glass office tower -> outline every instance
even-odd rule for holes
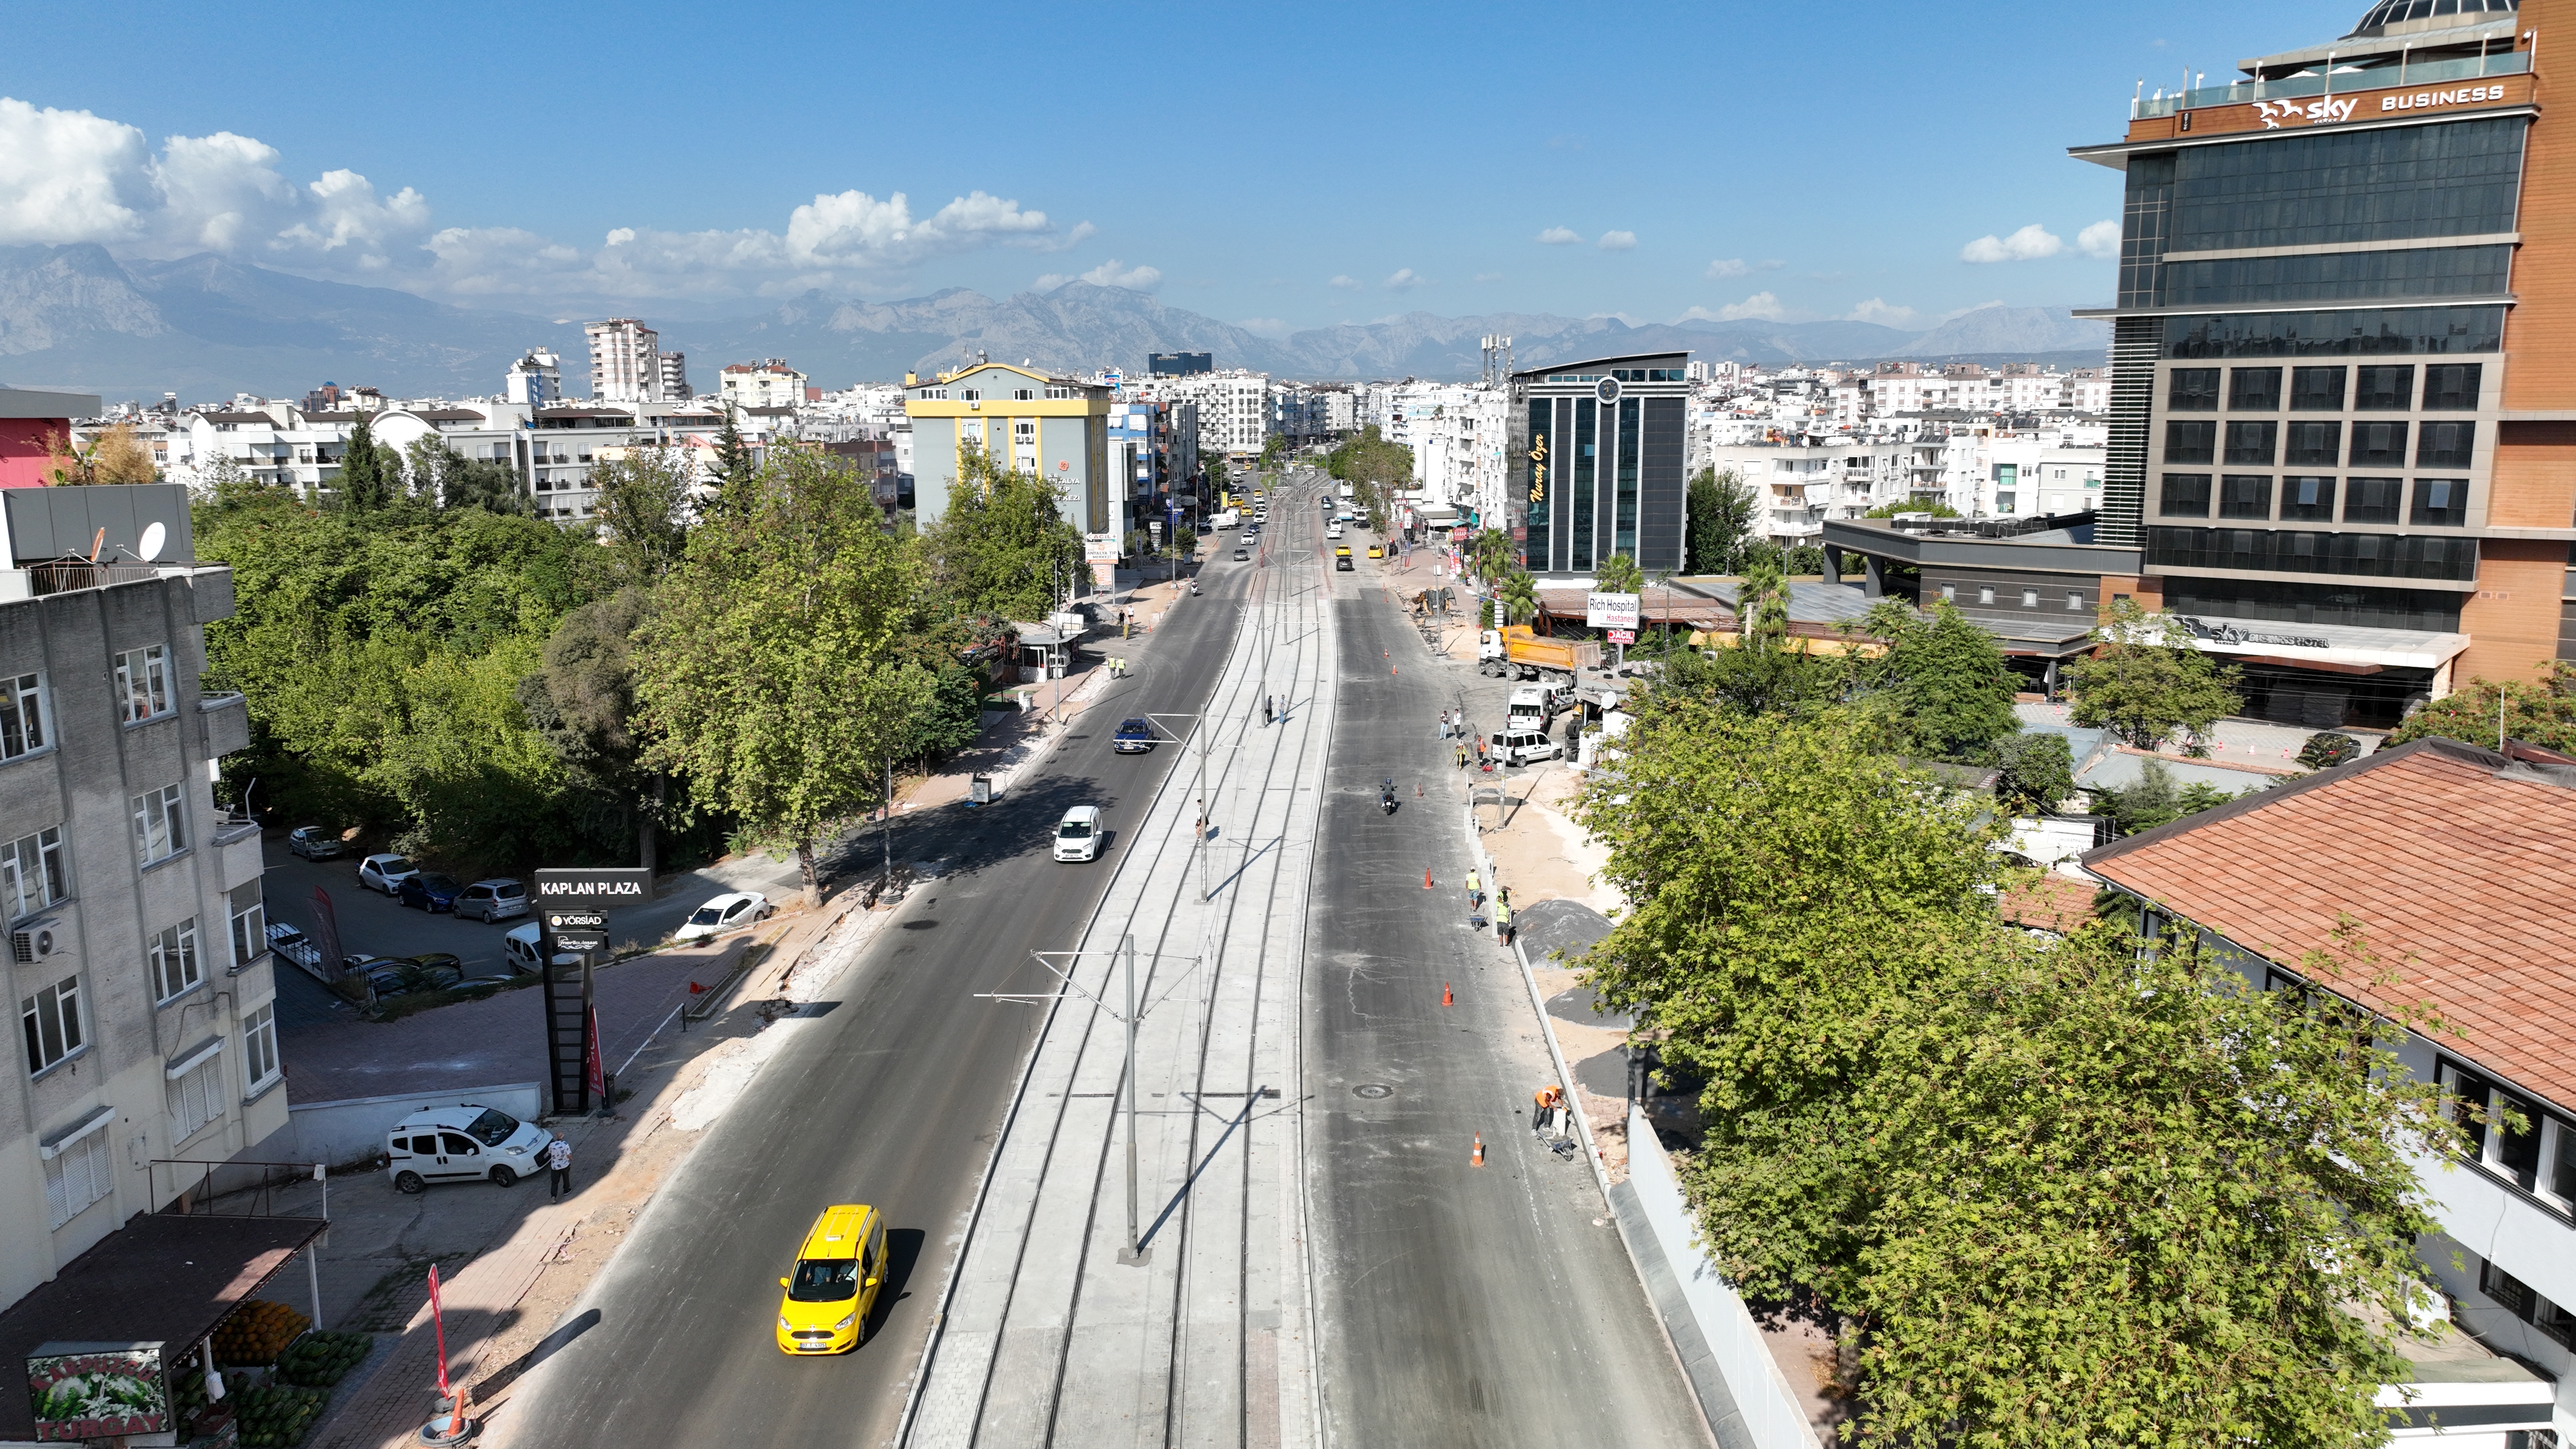
[[[1515,542],[1521,543],[1525,568],[1544,576],[1589,576],[1614,554],[1628,554],[1650,575],[1682,568],[1686,495],[1684,460],[1687,352],[1597,359],[1514,373],[1510,391]]]
[[[2576,155],[2545,118],[2546,71],[2533,67],[2533,38],[2542,13],[2576,1],[2384,0],[2339,39],[2245,62],[2235,83],[2137,99],[2126,138],[2073,154],[2126,172],[2116,304],[2087,314],[2113,320],[2113,420],[2098,541],[2139,547],[2141,601],[2192,618],[2246,667],[2257,711],[2302,724],[2394,724],[2407,704],[2479,677],[2524,680],[2565,649],[2568,544],[2576,535],[2576,245],[2565,226],[2576,195]]]

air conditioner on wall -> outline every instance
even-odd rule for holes
[[[59,931],[51,921],[34,922],[11,933],[10,944],[12,960],[17,964],[32,964],[49,959],[68,950],[70,945],[68,933]]]

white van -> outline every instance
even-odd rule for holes
[[[1079,805],[1069,809],[1062,818],[1055,832],[1053,857],[1057,862],[1096,860],[1100,849],[1102,812],[1098,806]]]
[[[543,965],[541,925],[534,921],[515,928],[506,933],[503,940],[503,956],[509,971],[515,975],[531,975],[541,973]],[[579,957],[559,952],[554,958],[557,965],[576,965]]]
[[[487,1181],[506,1187],[540,1170],[548,1132],[476,1102],[416,1109],[393,1128],[387,1137],[387,1171],[396,1189],[407,1194],[421,1192],[430,1182]]]
[[[1489,743],[1490,751],[1506,765],[1524,765],[1534,760],[1560,758],[1563,753],[1562,747],[1542,732],[1535,730],[1508,729],[1492,734]]]
[[[1554,712],[1554,702],[1548,692],[1537,686],[1521,686],[1513,690],[1507,699],[1505,726],[1512,730],[1531,730],[1544,732]]]

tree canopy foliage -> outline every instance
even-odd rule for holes
[[[1980,755],[1992,742],[2011,734],[2018,726],[2013,707],[2021,679],[2008,668],[1998,640],[1942,599],[1926,614],[1895,600],[1881,600],[1863,620],[1860,631],[1886,642],[1886,652],[1859,665],[1859,682],[1878,691],[1893,747],[1901,752],[1927,758],[1965,760]]]
[[[1610,593],[1641,594],[1644,588],[1645,580],[1642,570],[1635,558],[1626,553],[1614,553],[1597,567],[1595,574],[1595,588],[1597,592]]]
[[[2072,663],[2067,673],[2073,692],[2072,718],[2079,726],[2106,728],[2137,748],[2154,749],[2179,730],[2193,749],[2214,721],[2243,707],[2236,687],[2242,671],[2236,666],[2219,666],[2191,644],[2188,630],[2171,616],[2147,613],[2132,600],[2117,600],[2092,635],[2097,649]]]
[[[2495,750],[2500,736],[2564,753],[2576,753],[2576,664],[2553,659],[2542,666],[2542,678],[2535,684],[2478,679],[2442,698],[2419,705],[2388,739],[2391,746],[2429,737],[2446,737]]]
[[[1704,1138],[1683,1169],[1693,1208],[1719,1267],[1757,1301],[1813,1301],[1844,1324],[1858,1350],[1857,1437],[1869,1442],[1977,1445],[2335,1445],[2375,1441],[2385,1424],[2372,1398],[2403,1371],[2379,1322],[2409,1323],[2423,1297],[2415,1238],[2433,1226],[2409,1153],[2443,1148],[2452,1130],[2391,1054],[2396,1029],[2250,984],[2180,931],[2148,950],[2116,926],[2092,923],[2064,940],[2038,940],[1998,919],[1990,892],[2005,876],[1989,809],[1878,752],[1875,725],[1850,709],[1760,716],[1663,688],[1643,699],[1619,761],[1588,784],[1578,808],[1631,907],[1585,961],[1602,1000],[1633,1010],[1667,1062],[1703,1078]]]
[[[881,795],[882,773],[905,747],[904,725],[933,695],[935,676],[898,650],[919,590],[921,566],[904,545],[882,529],[865,480],[804,450],[776,450],[718,511],[690,532],[685,558],[653,587],[653,607],[634,633],[635,697],[647,737],[646,764],[678,774],[756,833],[793,843],[810,903],[820,899],[815,843]],[[1015,497],[997,477],[994,494]]]
[[[1712,467],[1702,469],[1690,479],[1686,494],[1686,573],[1697,575],[1739,575],[1745,568],[1759,506],[1756,491],[1731,469],[1722,474]]]
[[[960,449],[958,474],[952,485],[946,511],[921,534],[932,586],[946,599],[949,613],[1032,621],[1045,617],[1082,566],[1082,534],[1060,516],[1056,488],[1044,478],[1000,464],[979,448]]]

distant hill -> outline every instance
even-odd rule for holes
[[[2055,308],[1984,307],[1921,334],[1860,322],[1693,321],[1633,326],[1617,319],[1507,313],[1452,318],[1419,311],[1376,322],[1306,330],[1275,341],[1141,293],[1080,282],[996,299],[965,289],[879,303],[810,292],[752,316],[661,324],[664,345],[687,353],[693,385],[708,390],[723,363],[777,355],[829,388],[954,365],[977,355],[1079,372],[1111,365],[1140,372],[1150,352],[1210,351],[1219,362],[1301,379],[1475,378],[1483,335],[1511,335],[1519,368],[1645,351],[1689,351],[1695,358],[1773,364],[1880,359],[2058,360],[2061,353],[2100,361],[2108,329]],[[400,395],[497,393],[507,364],[532,345],[556,349],[577,389],[587,356],[579,324],[437,303],[402,291],[311,280],[206,254],[173,261],[120,261],[96,245],[0,247],[0,381],[97,390],[112,400],[177,392],[189,402],[244,392],[293,397],[326,379]]]

